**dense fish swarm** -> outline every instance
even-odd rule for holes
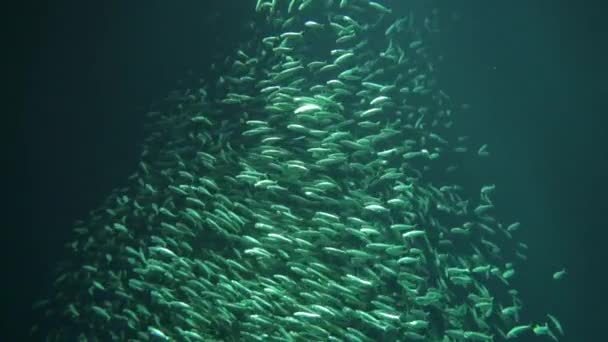
[[[436,11],[431,8],[407,8],[408,0],[395,4],[358,0],[257,0],[255,30],[258,39],[243,45],[234,58],[226,59],[216,85],[174,91],[156,111],[148,113],[150,123],[140,166],[127,187],[116,190],[87,220],[75,223],[75,240],[67,245],[73,257],[60,267],[53,296],[36,304],[47,319],[32,330],[54,341],[489,341],[543,334],[556,340],[563,332],[558,320],[549,314],[542,322],[522,323],[519,318],[522,303],[509,283],[518,263],[525,259],[527,246],[513,238],[520,223],[502,224],[493,216],[492,184],[466,197],[463,187],[452,183],[454,162],[467,152],[466,137],[451,137],[450,129],[456,109],[437,83],[438,54],[431,48],[439,32]],[[485,145],[470,154],[484,157],[489,153]]]

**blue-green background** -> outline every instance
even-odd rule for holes
[[[210,65],[233,52],[238,42],[248,40],[250,32],[243,27],[253,8],[243,0],[121,1],[80,1],[59,0],[3,5],[2,36],[2,115],[2,217],[0,234],[2,270],[0,341],[27,341],[24,333],[36,318],[29,313],[30,303],[46,293],[50,267],[62,257],[62,244],[68,240],[71,223],[98,205],[113,187],[122,185],[135,168],[141,140],[143,115],[149,105],[161,99],[188,70],[211,79]],[[566,341],[606,341],[605,326],[608,219],[608,139],[607,32],[605,18],[607,4],[597,1],[508,1],[440,0],[443,21],[442,48],[446,60],[441,77],[446,91],[458,101],[472,104],[472,112],[457,119],[456,129],[471,136],[476,143],[489,143],[492,159],[465,166],[471,182],[497,183],[498,216],[502,219],[523,221],[521,239],[530,245],[529,262],[518,272],[516,286],[520,288],[530,318],[550,312],[560,317],[566,329]],[[553,281],[550,274],[564,266],[568,269],[568,276],[560,282]]]

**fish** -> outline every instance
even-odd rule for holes
[[[553,273],[553,276],[552,276],[554,280],[560,280],[564,278],[566,276],[567,272],[565,268]]]
[[[256,0],[246,27],[252,38],[234,44],[233,52],[215,59],[209,75],[181,83],[147,113],[141,157],[133,174],[85,219],[75,222],[68,246],[69,262],[61,263],[47,300],[36,306],[41,313],[67,323],[72,329],[35,327],[41,340],[73,340],[81,335],[94,340],[163,340],[212,341],[220,338],[259,341],[369,341],[399,339],[410,341],[447,340],[485,341],[565,334],[557,318],[548,315],[547,323],[520,324],[526,308],[517,291],[516,270],[531,248],[519,236],[520,222],[505,224],[496,215],[499,205],[491,200],[496,186],[489,181],[476,190],[465,187],[458,175],[462,154],[474,150],[466,136],[453,136],[458,111],[463,110],[443,88],[438,66],[442,60],[432,45],[441,39],[437,12],[430,3],[426,6],[389,6],[392,1],[344,0]],[[476,149],[479,157],[489,156],[487,143]]]
[[[564,335],[564,331],[562,326],[558,319],[554,316],[550,314],[547,314],[548,317],[557,331],[563,336]]]
[[[525,325],[518,325],[511,328],[506,335],[507,339],[516,338],[520,336],[527,331],[531,331],[533,327],[529,324]]]

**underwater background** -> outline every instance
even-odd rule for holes
[[[4,265],[0,341],[27,341],[30,328],[47,320],[62,326],[63,320],[49,320],[31,309],[35,301],[53,296],[54,267],[73,256],[64,246],[73,239],[74,220],[87,220],[89,212],[101,206],[114,189],[129,185],[128,178],[139,166],[147,114],[173,90],[203,80],[212,86],[223,73],[217,68],[227,57],[234,58],[240,45],[253,40],[255,32],[247,25],[255,16],[255,1],[137,1],[120,3],[61,1],[32,3],[6,11],[5,29],[7,88],[3,123],[6,153],[2,258]],[[458,104],[469,104],[470,109],[455,117],[453,131],[470,137],[473,147],[488,144],[489,158],[471,159],[461,165],[462,187],[496,184],[494,216],[505,222],[521,221],[516,240],[528,244],[527,261],[519,263],[510,287],[516,288],[523,303],[522,322],[546,320],[546,312],[559,318],[566,332],[561,341],[604,341],[606,236],[607,188],[604,178],[608,170],[608,130],[605,119],[606,85],[606,37],[602,3],[559,1],[402,1],[377,1],[408,7],[422,7],[431,2],[441,15],[438,45],[444,58],[437,76],[441,88]],[[568,271],[563,279],[553,280],[553,274],[564,268]],[[548,337],[525,336],[516,340],[542,340]],[[57,331],[61,326],[45,327]]]

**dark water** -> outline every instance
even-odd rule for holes
[[[87,3],[72,1],[39,2],[6,11],[5,47],[10,61],[5,63],[7,105],[3,114],[6,162],[2,259],[4,263],[0,341],[26,341],[25,333],[36,318],[30,314],[30,303],[47,292],[50,267],[61,259],[71,223],[99,205],[111,189],[121,185],[136,166],[143,134],[141,128],[146,107],[164,96],[191,69],[196,76],[215,77],[209,66],[232,53],[237,44],[249,35],[243,24],[252,11],[242,1],[231,1],[131,2],[127,4]],[[529,260],[519,270],[514,286],[520,289],[529,317],[538,317],[548,311],[559,317],[566,329],[566,341],[604,341],[605,308],[606,214],[608,210],[605,176],[608,172],[608,129],[606,125],[606,32],[601,5],[590,2],[552,1],[515,1],[511,2],[443,1],[439,7],[453,19],[443,22],[442,44],[446,61],[441,80],[452,97],[472,105],[471,113],[459,118],[458,129],[491,146],[492,158],[465,168],[472,182],[497,183],[496,199],[499,217],[519,219],[523,224],[521,239],[530,245]],[[551,273],[565,266],[569,273],[560,283],[551,280]]]

